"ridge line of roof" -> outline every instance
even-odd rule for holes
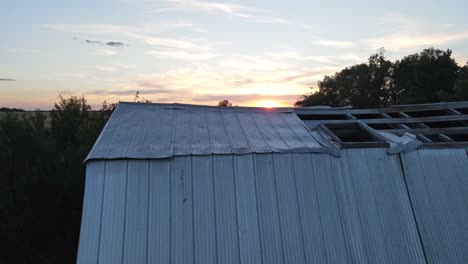
[[[154,102],[149,103],[129,102],[123,101],[119,101],[119,104],[128,105],[138,105],[145,106],[143,105],[164,106],[171,106],[178,107],[176,106],[189,107],[193,107],[212,108],[218,108],[223,106],[206,105],[198,104],[194,104],[174,103],[152,103]],[[226,109],[245,108],[260,109],[292,109],[295,107],[266,107],[246,106],[229,106],[231,107],[226,107]]]
[[[150,107],[166,109],[192,110],[205,110],[205,111],[209,110],[238,111],[266,112],[277,112],[290,113],[294,112],[293,107],[275,107],[269,108],[263,107],[241,106],[224,107],[207,105],[186,104],[174,103],[147,103],[125,102],[119,102],[118,106],[127,107]]]
[[[345,111],[349,110],[354,111],[352,110],[364,111],[368,110],[373,111],[389,111],[396,110],[400,108],[433,108],[431,107],[439,108],[444,107],[448,108],[455,107],[468,107],[468,101],[456,101],[454,102],[428,103],[424,104],[410,104],[392,105],[387,107],[377,108],[353,108],[349,106],[335,107],[326,106],[326,105],[306,107],[267,107],[245,106],[236,106],[221,108],[224,109],[228,109],[232,110],[236,109],[249,110],[276,111],[274,110],[287,111],[316,110],[320,111],[335,110],[340,110]],[[146,103],[130,102],[120,101],[119,105],[127,106],[125,105],[134,106],[149,106],[168,107],[177,109],[178,108],[213,109],[220,109],[220,106],[206,105],[194,104],[172,103]]]

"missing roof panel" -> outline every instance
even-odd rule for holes
[[[355,122],[351,123],[325,124],[321,125],[322,129],[326,131],[331,137],[333,141],[340,144],[343,147],[384,147],[388,146],[388,145],[382,136],[381,136],[371,128],[361,123]]]
[[[439,134],[436,134],[432,135],[425,135],[425,137],[429,138],[433,143],[448,142],[450,142],[449,138],[447,136]]]
[[[394,129],[396,128],[395,125],[391,124],[368,124],[368,126],[372,128],[377,130]]]
[[[458,109],[454,109],[462,114],[468,114],[468,108],[456,108]]]
[[[400,118],[402,117],[400,113],[401,112],[390,112],[385,114],[387,114],[387,115],[393,118]]]
[[[440,116],[444,116],[451,115],[451,113],[447,110],[449,109],[443,109],[439,110],[434,110],[418,111],[404,112],[408,115],[415,118],[418,117],[429,117]]]
[[[428,127],[433,128],[441,128],[458,127],[464,127],[465,125],[463,122],[459,121],[441,121],[439,122],[427,122],[425,123]]]
[[[378,113],[366,113],[362,114],[351,114],[358,119],[375,119],[384,118],[384,116],[382,114]]]
[[[450,138],[457,142],[468,142],[468,134],[452,134],[448,135]]]

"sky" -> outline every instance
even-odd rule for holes
[[[461,66],[468,62],[468,1],[375,1],[315,1],[311,0],[285,1],[263,0],[250,1],[172,0],[118,0],[42,1],[6,0],[0,4],[0,27],[2,34],[0,45],[0,107],[49,110],[60,96],[84,96],[95,109],[104,102],[133,101],[136,92],[146,99],[158,103],[182,103],[216,105],[219,101],[227,99],[239,106],[292,106],[301,95],[315,90],[319,80],[347,66],[363,62],[380,48],[385,48],[388,58],[395,60],[429,47],[452,50],[455,58]]]

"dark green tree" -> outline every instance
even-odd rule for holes
[[[468,62],[462,67],[460,67],[458,74],[456,83],[455,87],[456,99],[463,100],[468,100]]]
[[[57,174],[55,170],[55,164],[57,156],[51,141],[50,131],[45,128],[45,117],[40,112],[33,115],[10,113],[0,118],[0,182],[0,237],[0,263],[39,263],[48,261],[52,263],[60,259],[59,254],[71,254],[70,250],[57,254],[52,251],[57,250],[63,250],[64,244],[59,244],[60,238],[55,234],[60,233],[62,223],[52,227],[59,221],[64,220],[59,214],[59,209],[56,204],[60,202],[57,196]],[[69,242],[64,239],[63,243]]]
[[[227,107],[232,107],[232,102],[230,102],[230,101],[226,99],[227,100],[223,100],[219,102],[218,101],[218,106]]]
[[[91,111],[91,108],[83,97],[74,97],[66,98],[60,97],[50,115],[50,124],[46,115],[40,112],[8,113],[1,113],[0,120],[0,263],[75,263],[80,227],[84,185],[84,172],[83,161],[116,105],[104,103],[101,111]]]
[[[357,108],[372,108],[383,107],[394,104],[405,103],[426,103],[446,101],[468,100],[468,66],[459,67],[453,58],[451,50],[444,50],[429,48],[419,53],[413,54],[393,63],[385,58],[383,48],[377,53],[370,56],[368,62],[348,67],[332,76],[325,76],[323,80],[318,82],[319,90],[312,94],[302,96],[294,105],[298,106],[326,105],[333,106],[351,106]]]
[[[397,94],[394,88],[392,77],[393,69],[393,63],[385,58],[385,50],[381,49],[379,52],[370,56],[367,63],[363,63],[348,67],[332,76],[325,76],[323,80],[318,82],[319,91],[312,94],[303,96],[296,102],[295,106],[327,105],[332,106],[374,107],[380,107],[388,105],[396,101]]]
[[[423,103],[438,102],[456,99],[452,96],[455,92],[455,84],[459,68],[452,56],[452,50],[441,50],[432,48],[428,48],[419,53],[412,54],[395,63],[394,83],[401,92],[399,103]]]

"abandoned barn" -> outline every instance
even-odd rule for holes
[[[452,263],[467,263],[468,256],[468,102],[408,105],[379,109],[359,109],[322,107],[306,108],[274,108],[218,107],[171,104],[120,103],[107,124],[86,160],[86,184],[77,262],[81,264],[150,263]]]

